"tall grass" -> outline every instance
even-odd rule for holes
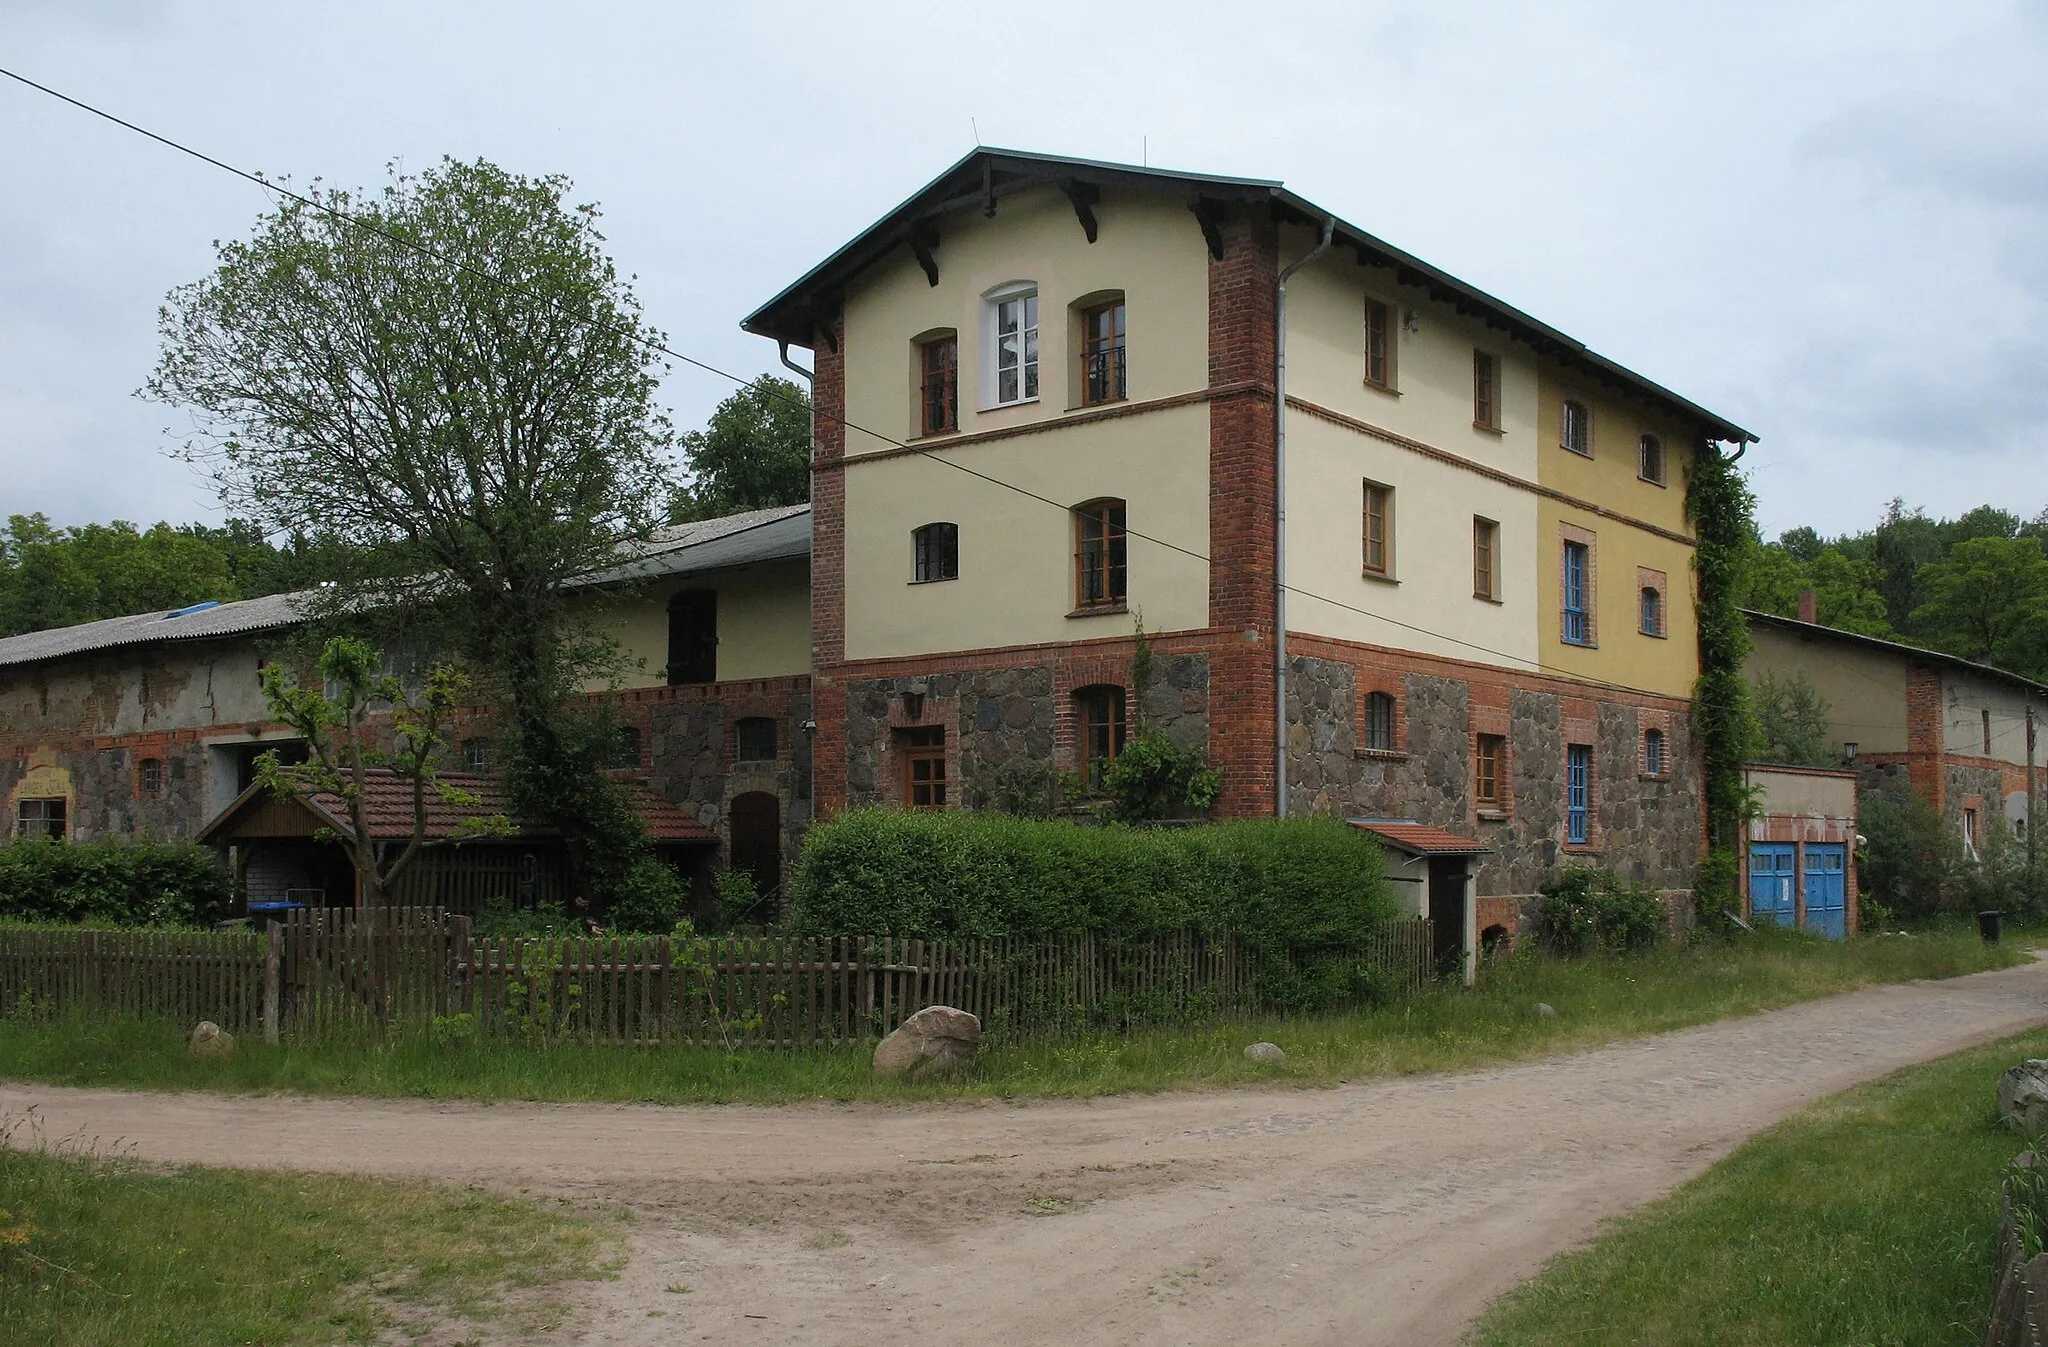
[[[1884,982],[1952,976],[2011,964],[2025,957],[2009,947],[1987,948],[1969,934],[1948,933],[1831,943],[1785,932],[1723,945],[1564,962],[1525,955],[1486,967],[1476,989],[1440,988],[1383,1008],[1335,1015],[1237,1020],[1056,1041],[986,1043],[971,1076],[954,1084],[911,1084],[874,1078],[866,1047],[807,1052],[605,1047],[560,1042],[480,1039],[444,1043],[422,1034],[266,1046],[247,1041],[231,1059],[199,1062],[183,1048],[183,1025],[75,1016],[51,1022],[0,1019],[0,1076],[65,1084],[159,1089],[290,1090],[319,1094],[494,1099],[696,1102],[933,1098],[951,1096],[1072,1096],[1261,1083],[1327,1084],[1375,1076],[1449,1069],[1572,1051]],[[1280,1045],[1287,1056],[1277,1063],[1249,1061],[1242,1048],[1262,1038]],[[1556,1009],[1554,1018],[1538,1014],[1538,1002]]]
[[[2024,1058],[2048,1055],[2048,1031],[2037,1031],[1890,1076],[1823,1101],[1757,1138],[1673,1196],[1613,1225],[1592,1247],[1563,1257],[1490,1309],[1470,1336],[1479,1347],[1595,1347],[1655,1343],[1668,1347],[1746,1347],[1750,1345],[1973,1344],[1983,1342],[1992,1288],[2000,1172],[2021,1144],[1996,1123],[1995,1088],[2000,1071]]]

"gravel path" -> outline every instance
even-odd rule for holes
[[[74,1136],[151,1161],[344,1170],[587,1198],[634,1209],[633,1257],[619,1279],[578,1290],[584,1306],[558,1341],[591,1343],[922,1344],[1430,1344],[1455,1342],[1482,1306],[1614,1216],[1663,1195],[1787,1113],[1858,1082],[2048,1021],[2048,962],[1961,979],[1878,988],[1546,1062],[1321,1090],[1186,1093],[1080,1102],[678,1108],[586,1105],[496,1105],[91,1091],[0,1082],[0,1117],[36,1109],[47,1137]]]

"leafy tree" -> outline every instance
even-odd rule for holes
[[[1945,560],[1926,566],[1919,581],[1926,597],[1913,616],[1917,627],[1943,648],[1968,659],[1985,660],[2021,673],[2043,671],[2048,651],[2048,555],[2036,537],[1979,537],[1956,544]]]
[[[1894,498],[1888,505],[1884,516],[1869,538],[1870,559],[1876,562],[1882,575],[1878,585],[1885,601],[1887,618],[1894,628],[1902,632],[1912,633],[1912,615],[1920,600],[1916,580],[1920,567],[1941,559],[1944,549],[1940,528],[1919,509],[1908,509],[1901,498]]]
[[[42,514],[11,516],[0,534],[0,636],[161,609],[167,610],[206,600],[240,597],[220,550],[205,538],[160,522],[144,532],[126,520],[59,530]]]
[[[811,409],[808,393],[790,380],[765,375],[721,401],[703,430],[685,433],[680,441],[690,482],[673,496],[669,517],[676,522],[712,518],[751,510],[802,503],[810,499]]]
[[[219,244],[213,273],[172,293],[159,317],[164,350],[144,394],[194,413],[199,429],[186,454],[209,471],[227,505],[267,536],[317,538],[339,565],[309,617],[384,614],[449,638],[504,718],[510,783],[521,814],[562,824],[581,870],[603,889],[649,853],[644,824],[601,775],[609,738],[569,724],[586,682],[616,662],[616,650],[570,618],[562,584],[615,561],[621,547],[651,536],[670,489],[668,424],[654,404],[660,340],[602,247],[595,206],[567,204],[567,179],[517,175],[486,162],[445,161],[419,176],[395,172],[377,195],[316,185],[260,218],[250,239]]]
[[[1767,672],[1758,679],[1751,695],[1758,732],[1757,755],[1766,761],[1789,765],[1824,767],[1837,763],[1830,731],[1830,706],[1802,673],[1781,677]]]
[[[1781,533],[1776,546],[1800,563],[1811,563],[1819,556],[1825,545],[1824,541],[1815,529],[1809,526],[1799,526]]]
[[[467,692],[466,680],[446,663],[432,667],[418,691],[409,693],[397,677],[380,671],[380,653],[360,640],[339,636],[328,641],[317,664],[325,686],[302,686],[288,677],[281,662],[265,666],[262,687],[272,715],[305,738],[310,756],[304,764],[282,766],[274,749],[258,758],[260,778],[273,792],[289,797],[310,790],[340,797],[354,835],[347,844],[363,905],[384,905],[426,844],[425,830],[430,795],[458,809],[479,810],[478,796],[437,780],[436,765],[448,746],[446,730],[450,716]],[[383,851],[367,827],[365,797],[368,771],[382,767],[410,788],[413,827],[405,847]],[[457,830],[461,836],[505,835],[512,831],[508,819],[477,813]],[[370,715],[380,709],[388,713],[393,748],[382,751],[371,742]]]
[[[1883,912],[1910,917],[1924,917],[1960,908],[1965,900],[1964,861],[1959,833],[1915,791],[1909,788],[1900,791],[1876,790],[1863,792],[1859,804],[1859,830],[1869,839],[1857,865],[1862,882]]]

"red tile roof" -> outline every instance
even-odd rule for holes
[[[494,777],[444,771],[436,776],[439,784],[475,795],[475,805],[451,805],[434,786],[425,791],[425,833],[430,842],[456,837],[465,820],[512,813],[502,781]],[[373,768],[366,772],[363,801],[367,828],[374,840],[404,841],[412,836],[413,818],[411,784],[385,769]],[[636,780],[621,782],[658,842],[716,842],[716,835],[684,811]],[[352,833],[347,807],[337,794],[309,791],[304,800],[320,822],[346,836]],[[245,804],[263,793],[259,783],[204,831],[210,835]],[[519,826],[515,820],[515,837],[544,837],[553,834],[553,828]]]
[[[1474,839],[1462,837],[1439,828],[1404,819],[1350,819],[1351,826],[1367,831],[1400,849],[1415,855],[1475,855],[1487,853],[1492,849]]]

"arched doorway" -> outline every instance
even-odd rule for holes
[[[771,914],[778,910],[781,860],[780,804],[776,795],[766,792],[756,791],[742,794],[732,800],[729,811],[730,837],[729,863],[732,869],[747,871],[754,878],[756,890],[763,900],[759,912]]]

